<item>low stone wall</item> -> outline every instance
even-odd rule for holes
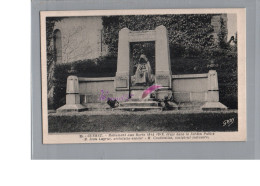
[[[168,89],[166,90],[158,90],[159,94],[157,92],[157,99],[161,99],[159,95],[168,95],[173,93],[174,101],[177,109],[182,110],[187,108],[189,109],[212,110],[218,110],[227,109],[226,106],[219,102],[219,97],[218,78],[216,70],[211,70],[205,74],[197,74],[175,75],[172,76],[172,91]],[[57,112],[71,112],[78,111],[76,112],[87,110],[90,108],[85,105],[91,105],[88,103],[101,103],[105,105],[107,98],[113,98],[117,93],[115,87],[115,77],[91,78],[86,78],[74,76],[70,76],[67,78],[66,99],[66,104],[63,106],[57,109]],[[186,103],[191,103],[191,105],[187,105]],[[177,107],[175,103],[179,103]]]
[[[207,101],[208,83],[208,73],[204,73],[206,74],[193,74],[177,75],[173,75],[172,78],[172,87],[174,99],[176,103],[183,102],[203,102]]]
[[[207,101],[208,85],[208,73],[203,74],[194,74],[176,75],[172,75],[172,88],[174,99],[176,103],[183,102],[203,102]],[[107,91],[106,95],[109,97],[114,97],[116,94],[114,86],[114,77],[90,78],[79,77],[79,85],[80,103],[84,104],[89,103],[98,103],[102,102],[100,98],[101,94],[101,90]]]
[[[98,103],[102,102],[100,98],[102,90],[106,92],[107,92],[106,96],[112,97],[115,95],[114,84],[114,77],[110,77],[94,78],[87,78],[79,77],[79,86],[80,102],[81,104],[90,103]]]

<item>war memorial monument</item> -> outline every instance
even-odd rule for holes
[[[119,33],[117,68],[116,77],[111,77],[89,78],[79,77],[72,75],[67,78],[66,99],[66,104],[56,110],[58,113],[63,112],[76,112],[88,110],[99,109],[99,103],[108,104],[100,99],[100,90],[107,92],[109,98],[114,98],[118,103],[117,108],[110,108],[114,110],[141,111],[157,110],[162,112],[167,104],[167,109],[174,110],[199,110],[203,111],[210,110],[224,110],[228,108],[219,101],[219,92],[217,71],[210,69],[208,73],[200,74],[193,74],[173,75],[171,71],[170,59],[170,55],[167,30],[165,26],[161,25],[154,30],[132,31],[127,28],[121,29]],[[155,71],[151,66],[145,54],[141,54],[136,69],[130,61],[130,42],[146,42],[148,41],[155,42]],[[152,85],[158,85],[162,87],[143,99],[141,96],[143,92]],[[123,99],[124,96],[129,99]]]

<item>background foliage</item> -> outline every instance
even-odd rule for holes
[[[110,55],[117,56],[118,42],[118,33],[120,29],[126,27],[133,31],[148,30],[154,30],[158,26],[163,25],[167,28],[168,32],[169,39],[169,43],[171,50],[171,57],[198,57],[196,56],[206,57],[208,56],[208,52],[215,47],[213,36],[209,34],[213,32],[213,28],[211,25],[211,19],[214,14],[200,14],[196,15],[192,14],[186,14],[184,15],[140,15],[136,16],[132,15],[128,16],[107,16],[102,17],[103,21],[105,43],[108,45]]]

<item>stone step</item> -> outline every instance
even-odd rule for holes
[[[154,98],[150,98],[141,100],[138,98],[131,98],[131,100],[130,98],[128,102],[142,101],[144,102],[147,101],[154,101]]]
[[[159,106],[159,103],[154,101],[130,101],[121,103],[120,102],[120,106],[122,107],[135,106],[140,107],[144,106],[142,107],[149,106],[147,107],[152,106]]]
[[[162,105],[158,102],[150,100],[144,100],[140,101],[139,99],[137,100],[132,100],[132,99],[126,102],[121,102],[119,107],[115,108],[115,110],[126,110],[130,111],[132,110],[136,111],[155,110],[162,110]],[[187,103],[176,103],[176,107],[177,106],[174,110],[201,110],[201,107],[206,103],[204,102],[189,102]],[[86,109],[90,111],[93,110],[109,110],[112,108],[106,103],[90,103],[86,104],[82,104]]]
[[[201,110],[200,107],[178,107],[178,110]]]
[[[181,103],[177,104],[178,106],[178,110],[201,110],[201,106],[205,103],[203,102],[190,102],[188,103]]]
[[[162,111],[162,107],[154,107],[156,106],[151,107],[150,105],[150,107],[146,106],[148,107],[141,106],[143,107],[138,107],[134,106],[136,107],[132,107],[128,106],[130,107],[118,107],[113,109],[113,110],[117,110],[132,111],[149,111],[147,110],[151,111],[149,110],[154,111]]]
[[[178,104],[180,106],[189,106],[194,105],[199,106],[197,105],[202,105],[206,102],[182,102],[178,103],[175,104]]]

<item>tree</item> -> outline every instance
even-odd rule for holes
[[[52,42],[53,41],[54,33],[54,29],[55,23],[63,19],[59,17],[47,17],[46,20],[46,44],[47,52],[46,50],[47,60],[47,84],[48,98],[52,97],[50,95],[52,91],[53,87],[53,75],[55,64],[54,65],[55,59],[55,53]],[[48,101],[50,101],[49,98]]]
[[[87,30],[80,26],[77,27],[70,31],[72,32],[67,32],[63,34],[63,42],[62,46],[63,48],[62,52],[63,60],[64,63],[68,63],[71,62],[79,60],[77,59],[79,58],[81,59],[83,55],[90,54],[94,51],[93,50],[89,41],[89,38],[82,38],[80,35],[80,33],[85,32],[87,32]]]
[[[55,23],[62,20],[62,18],[60,17],[47,17],[46,20],[46,36],[47,52],[47,67],[49,67],[51,66],[49,65],[53,63],[55,58],[54,53],[53,47],[52,44],[51,45],[54,35],[54,29]]]

